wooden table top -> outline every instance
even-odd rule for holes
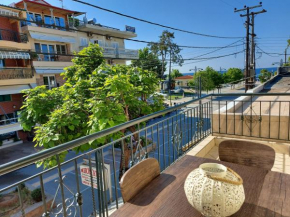
[[[142,217],[140,216],[173,217],[203,217],[200,213],[189,204],[185,195],[184,188],[184,183],[187,176],[191,171],[197,168],[203,163],[213,162],[220,163],[234,170],[243,178],[245,194],[245,202],[237,213],[232,216],[249,217],[255,216],[264,217],[283,217],[290,216],[290,175],[265,170],[260,168],[250,167],[219,161],[186,155],[176,163],[165,170],[161,175],[156,178],[138,194],[131,200],[125,204],[110,216],[122,216],[126,217],[133,216]]]

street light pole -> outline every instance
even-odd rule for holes
[[[172,106],[171,97],[171,47],[170,49],[170,55],[169,70],[169,94],[170,106]]]

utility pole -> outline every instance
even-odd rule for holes
[[[246,11],[246,14],[240,15],[242,17],[246,17],[246,44],[245,71],[245,75],[246,79],[245,84],[245,92],[249,89],[253,88],[255,80],[254,81],[255,73],[255,38],[256,34],[254,32],[254,16],[258,14],[267,12],[264,8],[262,11],[256,12],[251,12],[249,11],[255,8],[262,7],[262,2],[259,3],[261,4],[254,6],[250,7],[244,6],[244,8],[238,10],[235,8],[234,12],[237,12]],[[250,52],[250,25],[252,30],[251,33],[251,55]],[[250,13],[251,15],[251,23],[250,20]]]
[[[170,106],[172,106],[171,97],[171,46],[170,48],[170,55],[169,70],[169,92]]]

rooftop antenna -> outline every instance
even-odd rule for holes
[[[58,0],[61,1],[62,7],[63,8],[64,8],[63,1],[64,0]]]

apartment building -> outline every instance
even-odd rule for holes
[[[18,19],[26,19],[26,12],[18,8],[2,5],[0,5],[0,138],[1,144],[4,143],[12,142],[19,139],[26,140],[27,134],[22,131],[22,128],[18,122],[18,113],[22,105],[23,97],[22,90],[32,88],[36,86],[36,79],[32,64],[31,57],[29,53],[30,47],[28,36],[22,31],[20,22]]]
[[[27,16],[27,22],[21,22],[22,31],[28,35],[29,42],[31,50],[36,52],[38,54],[33,56],[33,64],[36,74],[36,81],[37,85],[46,85],[49,89],[60,86],[65,82],[60,75],[65,67],[72,65],[71,61],[72,57],[70,56],[73,44],[77,43],[77,32],[69,28],[69,20],[71,16],[77,16],[82,14],[82,13],[61,8],[50,5],[48,2],[41,0],[26,0],[15,3],[15,6],[26,10]]]
[[[125,41],[124,39],[137,37],[137,34],[135,32],[135,28],[127,26],[122,30],[116,28],[105,26],[97,22],[95,18],[88,21],[85,16],[82,21],[78,19],[74,22],[74,26],[79,30],[81,30],[77,32],[77,38],[76,42],[73,47],[74,51],[78,51],[83,49],[83,48],[88,46],[89,43],[99,44],[100,48],[102,46],[104,58],[106,59],[108,64],[126,64],[127,60],[139,59],[138,50],[130,49],[125,49]]]

